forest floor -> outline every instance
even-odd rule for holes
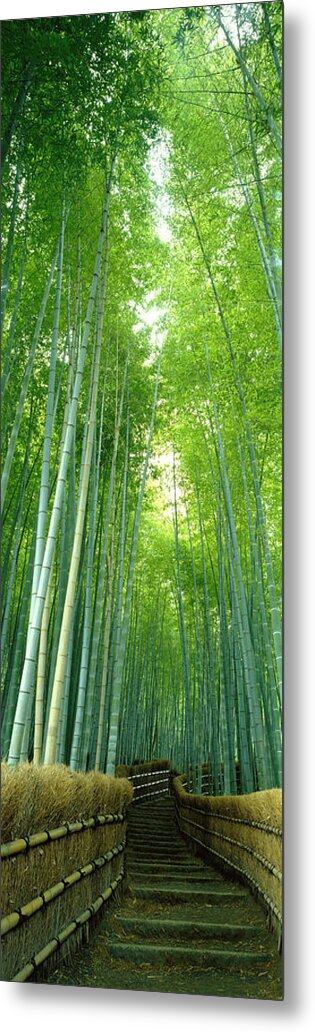
[[[173,800],[161,797],[155,801],[131,808],[128,835],[127,863],[128,877],[126,890],[119,905],[110,907],[88,944],[80,949],[71,959],[45,977],[38,972],[36,980],[47,983],[167,993],[189,994],[282,1000],[282,964],[273,934],[267,929],[264,912],[247,888],[225,877],[217,870],[192,855],[177,828]]]

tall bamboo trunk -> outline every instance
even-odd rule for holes
[[[73,612],[85,521],[93,448],[95,435],[102,341],[104,312],[106,292],[108,261],[108,226],[106,222],[106,248],[105,263],[98,321],[91,401],[88,423],[88,429],[81,486],[78,502],[72,554],[70,564],[67,589],[64,607],[50,708],[44,759],[45,764],[53,764],[56,760],[56,751],[59,716],[67,664],[69,641],[71,632]],[[112,181],[116,156],[115,153],[112,163],[110,182]]]
[[[110,194],[107,188],[103,211],[101,229],[99,238],[83,335],[78,358],[76,375],[66,432],[61,456],[53,505],[42,565],[42,570],[38,586],[37,595],[33,613],[33,620],[29,627],[24,664],[15,718],[8,761],[11,766],[19,762],[20,751],[29,699],[34,679],[43,609],[62,507],[68,468],[72,447],[78,402],[82,380],[99,275],[108,214],[109,198]]]

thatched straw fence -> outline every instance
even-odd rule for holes
[[[171,773],[170,764],[168,760],[154,760],[146,762],[133,764],[134,765],[121,765],[116,768],[116,778],[127,778],[134,788],[134,802],[140,802],[158,795],[169,794]]]
[[[282,936],[282,789],[274,789],[241,796],[206,796],[187,793],[183,784],[186,780],[185,776],[179,776],[172,780],[172,791],[174,795],[179,828],[188,840],[193,850],[228,873],[247,883],[266,911],[269,923],[276,933],[280,950]]]
[[[58,949],[58,961],[87,939],[89,928],[107,900],[118,896],[124,876],[124,850],[126,835],[126,813],[133,796],[133,786],[125,779],[114,779],[98,773],[78,774],[61,765],[49,767],[33,767],[30,763],[9,769],[4,763],[1,768],[2,782],[2,920],[1,924],[2,946],[2,979],[16,981],[34,980],[37,968],[44,963],[46,972],[55,962]]]

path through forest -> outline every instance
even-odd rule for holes
[[[127,889],[120,905],[109,908],[93,940],[78,952],[70,963],[53,972],[44,980],[50,983],[161,992],[258,998],[281,999],[281,961],[273,936],[267,929],[264,913],[247,888],[223,876],[218,870],[192,855],[177,828],[173,799],[162,797],[130,808],[127,859],[128,882]]]

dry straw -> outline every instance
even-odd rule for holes
[[[232,817],[236,819],[261,822],[281,833],[282,827],[282,789],[272,789],[239,796],[207,796],[187,793],[183,787],[182,782],[185,777],[184,775],[175,779],[173,783],[174,789],[178,798],[185,802],[186,807],[197,808],[208,814]]]
[[[2,792],[2,816],[1,820],[2,834],[2,842],[10,841],[20,836],[56,827],[65,821],[70,822],[101,814],[124,812],[132,800],[133,788],[125,778],[117,780],[96,772],[83,773],[73,772],[63,765],[36,767],[28,763],[24,763],[17,767],[9,767],[3,762],[1,768]]]

